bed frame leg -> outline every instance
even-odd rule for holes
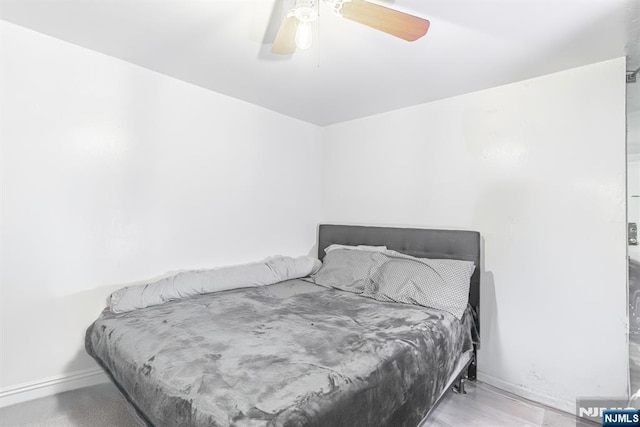
[[[457,380],[452,387],[454,392],[460,394],[467,394],[465,387],[465,379],[475,381],[477,376],[477,349],[474,344],[473,354],[471,360],[468,364],[467,368],[460,375]]]
[[[474,360],[469,366],[467,370],[467,379],[475,381],[477,378],[476,365]]]
[[[473,357],[472,360],[467,369],[467,379],[475,381],[477,378],[477,352],[474,345]]]
[[[465,379],[463,375],[461,375],[458,379],[456,385],[455,383],[453,389],[455,393],[460,394],[466,394],[465,385]]]

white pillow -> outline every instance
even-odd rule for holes
[[[388,259],[376,268],[369,276],[362,295],[382,301],[390,301],[420,305],[446,311],[461,319],[468,303],[468,297],[471,277],[475,269],[474,262],[448,259],[434,259],[416,258],[400,254],[393,255],[387,251]]]
[[[361,293],[364,289],[366,280],[387,258],[379,251],[356,250],[337,247],[330,250],[324,258],[321,268],[311,278],[313,282],[321,286],[330,287],[356,293]]]

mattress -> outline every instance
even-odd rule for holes
[[[467,312],[460,321],[446,312],[413,305],[378,301],[347,292],[320,287],[299,279],[258,288],[239,289],[197,296],[120,314],[105,310],[89,328],[86,335],[86,349],[105,369],[130,401],[151,425],[162,426],[416,426],[450,383],[462,355],[472,349],[472,316]]]

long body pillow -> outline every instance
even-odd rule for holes
[[[326,254],[334,250],[342,249],[351,250],[355,250],[375,252],[383,252],[388,250],[386,246],[378,246],[360,245],[356,246],[348,245],[332,244],[324,250]]]
[[[272,284],[287,280],[308,276],[320,268],[320,261],[311,257],[299,257],[295,258],[280,256],[275,256],[261,262],[204,270],[196,270],[186,271],[149,283],[125,287],[111,294],[108,304],[111,311],[115,313],[120,313],[161,304],[169,301],[201,294],[246,287],[254,287]]]

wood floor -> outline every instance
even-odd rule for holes
[[[112,427],[135,427],[144,425],[112,384],[102,384],[95,386],[69,392],[0,409],[0,427],[65,427],[69,426]],[[527,426],[576,427],[576,420],[573,415],[554,410],[519,398],[515,396],[479,382],[469,382],[466,387],[467,394],[448,393],[422,426],[451,427],[467,426],[474,427]],[[587,426],[595,426],[595,424],[577,424]]]
[[[422,426],[451,427],[468,426],[481,427],[522,426],[531,427],[535,426],[556,427],[597,426],[598,424],[582,421],[577,421],[574,415],[553,409],[518,397],[480,382],[467,382],[466,387],[467,394],[448,393]]]

